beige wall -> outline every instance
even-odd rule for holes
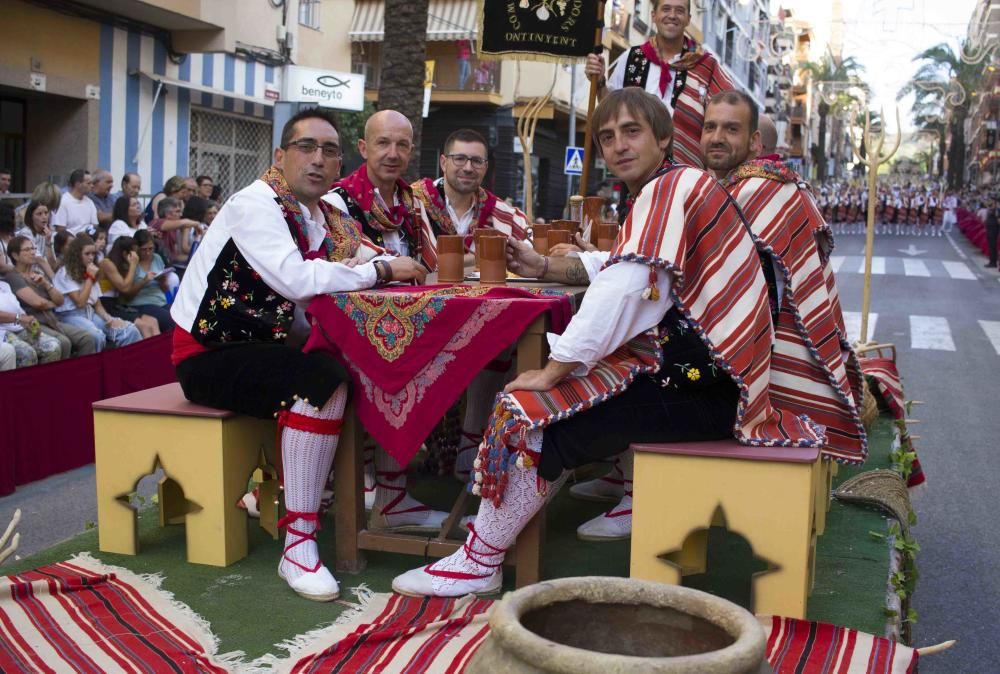
[[[293,60],[297,65],[343,72],[350,72],[351,64],[351,44],[348,37],[353,10],[353,3],[348,0],[323,0],[320,11],[320,30],[313,29],[298,24],[297,0],[291,2],[289,10],[289,28],[296,30],[296,43],[293,53]],[[291,13],[294,6],[296,12]]]
[[[41,61],[40,72],[46,74],[46,92],[83,99],[87,84],[99,85],[99,61],[100,27],[97,23],[65,15],[16,0],[5,0],[3,12],[3,36],[0,40],[0,84],[29,90],[32,59]]]

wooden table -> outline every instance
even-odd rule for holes
[[[449,538],[448,534],[464,513],[468,493],[464,488],[437,535],[406,534],[366,528],[364,505],[364,468],[363,447],[365,434],[352,405],[348,405],[335,459],[335,508],[337,572],[360,573],[366,567],[365,550],[384,551],[430,557],[444,557],[459,549],[466,539]],[[545,513],[544,507],[528,524],[519,536],[515,547],[507,556],[505,563],[515,565],[517,587],[539,582],[541,576],[541,543],[544,535]],[[548,357],[547,332],[550,316],[545,312],[533,321],[522,334],[517,343],[517,373],[543,367]],[[587,287],[519,283],[514,287],[543,287],[562,291],[571,296],[576,309]],[[436,283],[436,274],[431,274],[424,283]]]

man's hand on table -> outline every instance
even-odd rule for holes
[[[505,386],[504,393],[522,390],[531,391],[545,391],[553,388],[580,366],[580,363],[566,363],[550,360],[543,369],[531,370],[521,373],[511,382]]]
[[[574,238],[575,244],[563,243],[557,244],[550,249],[549,254],[550,257],[563,257],[572,252],[580,252],[585,251],[592,252],[597,250],[597,247],[583,239],[581,233],[575,233]]]
[[[427,274],[427,269],[419,262],[409,257],[397,257],[387,262],[392,271],[392,276],[390,281],[405,281],[416,280],[418,284],[422,284]]]
[[[510,270],[523,277],[532,278],[539,278],[542,274],[544,267],[544,257],[537,253],[529,242],[518,241],[508,236],[506,249],[507,265]]]

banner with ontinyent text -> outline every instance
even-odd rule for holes
[[[482,0],[479,58],[498,60],[509,58],[558,62],[578,62],[594,49],[597,24],[598,0]]]

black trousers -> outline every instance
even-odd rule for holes
[[[333,357],[324,352],[303,353],[299,348],[279,344],[253,343],[222,346],[186,359],[177,365],[176,372],[184,394],[192,402],[259,418],[272,418],[275,412],[282,408],[282,401],[289,408],[294,397],[307,398],[312,405],[322,407],[341,383],[350,381],[346,371]]]
[[[996,266],[998,261],[998,252],[997,248],[998,244],[998,234],[1000,234],[1000,224],[991,224],[987,223],[986,228],[989,262],[990,266]]]
[[[643,374],[625,392],[603,403],[544,429],[539,475],[547,480],[556,480],[564,469],[571,469],[619,454],[635,442],[671,442],[725,439],[732,436],[740,390],[732,381],[727,379],[705,387],[689,388],[662,387],[659,379]]]

